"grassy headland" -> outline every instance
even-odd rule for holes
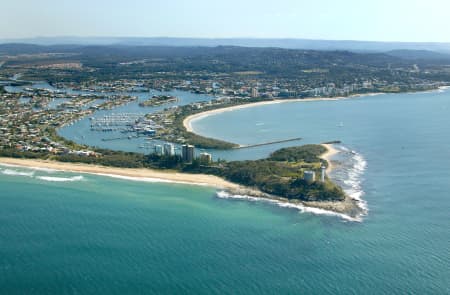
[[[324,183],[318,181],[306,182],[303,178],[304,170],[310,170],[319,175],[321,166],[329,163],[319,157],[326,152],[326,148],[320,145],[307,145],[299,147],[287,148],[276,151],[266,159],[251,161],[236,161],[228,162],[224,161],[209,163],[202,162],[199,158],[191,163],[184,163],[179,155],[171,156],[145,155],[141,154],[97,149],[97,157],[82,156],[73,154],[67,155],[51,155],[47,153],[22,152],[12,149],[6,149],[0,150],[0,156],[15,158],[29,158],[51,160],[62,162],[81,163],[123,168],[137,168],[168,169],[178,172],[215,175],[237,184],[255,189],[268,194],[289,199],[305,201],[341,201],[345,199],[345,194],[339,187],[327,179]]]

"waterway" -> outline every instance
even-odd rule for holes
[[[306,213],[265,203],[222,199],[211,188],[161,183],[146,183],[95,176],[0,166],[0,285],[4,294],[99,294],[148,293],[242,294],[450,294],[450,197],[450,91],[425,93],[371,96],[339,101],[277,104],[218,114],[195,122],[193,128],[201,134],[244,144],[302,136],[304,144],[341,139],[340,170],[333,176],[366,201],[370,212],[362,222],[350,222],[335,216]],[[232,159],[264,157],[277,147],[267,146],[247,150],[219,152],[215,155]],[[76,136],[83,134],[83,120],[66,129]],[[127,104],[121,111],[134,107]]]

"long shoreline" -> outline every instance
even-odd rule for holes
[[[273,100],[250,103],[227,107],[220,108],[203,112],[198,113],[187,116],[183,121],[183,125],[188,132],[196,133],[192,126],[192,123],[203,118],[216,114],[247,108],[268,105],[283,103],[307,102],[328,101],[334,101],[351,99],[363,97],[368,96],[374,96],[386,94],[390,94],[391,93],[377,92],[370,93],[366,93],[354,94],[349,96],[331,97],[305,98],[299,98],[277,99]],[[419,91],[408,92],[394,93],[394,94],[417,93],[423,93],[440,91],[444,91],[450,89],[450,86],[441,86],[435,89]]]
[[[219,189],[240,189],[239,185],[230,182],[216,176],[203,174],[193,174],[174,172],[169,172],[143,168],[119,168],[90,164],[61,162],[35,159],[24,159],[0,157],[0,164],[4,164],[29,168],[48,169],[66,172],[85,173],[98,175],[115,177],[132,178],[143,181],[148,180],[164,182],[170,182],[184,184],[207,186],[213,187]]]
[[[220,108],[198,113],[187,116],[183,121],[183,125],[188,132],[196,133],[192,126],[192,123],[196,121],[212,115],[227,112],[248,108],[268,105],[284,103],[307,102],[330,101],[334,101],[343,100],[361,97],[366,96],[370,96],[381,95],[385,93],[368,93],[366,94],[357,94],[349,96],[343,97],[319,98],[301,98],[283,99],[279,99],[267,101],[256,102],[238,105],[227,107]]]
[[[31,168],[49,169],[59,171],[83,173],[111,176],[123,177],[127,177],[145,180],[147,179],[186,184],[209,186],[220,189],[239,190],[244,189],[243,186],[227,181],[217,176],[204,174],[196,174],[182,173],[174,171],[166,171],[143,168],[121,168],[90,164],[66,162],[61,162],[48,160],[34,159],[14,158],[0,157],[0,164],[10,165]],[[327,174],[333,169],[330,158],[338,152],[331,144],[321,144],[328,150],[320,157],[328,162]]]
[[[316,214],[335,215],[347,220],[356,221],[361,221],[361,212],[356,201],[348,197],[344,201],[334,202],[308,202],[297,200],[290,200],[276,196],[272,196],[252,188],[239,185],[225,180],[219,177],[211,175],[159,171],[145,168],[121,168],[111,167],[89,164],[60,162],[47,160],[33,159],[24,159],[0,157],[0,165],[28,168],[33,169],[52,170],[62,172],[89,174],[135,181],[139,181],[169,183],[175,183],[187,185],[194,185],[211,187],[215,188],[219,191],[225,191],[232,195],[238,196],[247,196],[244,198],[253,198],[277,203],[284,207],[298,208],[303,212],[311,212]],[[334,154],[330,152],[321,157],[325,159]]]

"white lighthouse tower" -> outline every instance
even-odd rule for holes
[[[321,182],[323,183],[325,182],[326,168],[327,167],[323,166],[321,168]]]

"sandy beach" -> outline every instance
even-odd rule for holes
[[[355,98],[363,96],[371,96],[383,94],[384,93],[369,93],[367,94],[357,94],[345,97],[321,98],[304,98],[282,99],[278,99],[274,100],[257,102],[216,109],[208,111],[202,112],[188,116],[183,120],[183,124],[187,131],[190,132],[195,133],[195,132],[192,126],[192,123],[200,119],[216,114],[247,108],[268,105],[283,103],[307,102],[328,101],[333,101],[349,99]]]
[[[206,117],[216,114],[227,112],[253,107],[268,105],[281,103],[294,102],[301,102],[325,100],[336,100],[339,98],[331,98],[329,99],[292,99],[264,101],[260,102],[252,103],[245,104],[222,108],[216,109],[195,114],[191,115],[187,117],[183,120],[183,124],[187,131],[195,133],[194,129],[192,127],[193,122]]]
[[[290,200],[266,194],[256,189],[242,186],[212,175],[180,173],[176,172],[163,171],[141,168],[136,169],[132,168],[119,168],[96,165],[77,163],[68,163],[53,161],[34,159],[26,159],[8,158],[0,157],[0,164],[31,168],[90,174],[127,179],[137,181],[165,182],[213,187],[221,190],[226,191],[238,198],[244,196],[251,198],[257,198],[266,199],[278,202],[284,207],[296,207],[300,206],[302,211],[309,211],[318,214],[336,214],[346,219],[356,221],[360,221],[359,216],[362,212],[355,200],[348,198],[342,202],[304,202],[296,200]],[[329,150],[321,157],[327,160],[337,152],[331,145],[324,145]]]
[[[138,180],[149,180],[165,182],[170,182],[186,184],[209,186],[220,189],[239,189],[239,185],[227,181],[221,178],[212,175],[198,174],[193,174],[161,171],[141,168],[137,169],[131,168],[119,168],[96,165],[77,163],[68,163],[52,161],[32,159],[0,158],[0,164],[14,165],[31,168],[51,169],[54,170],[70,172],[84,173],[116,177],[131,178]]]
[[[328,175],[334,168],[331,158],[339,152],[338,150],[334,148],[332,144],[322,144],[327,150],[328,151],[321,155],[321,158],[327,161],[328,162],[328,166],[326,171]]]
[[[142,168],[120,168],[89,164],[61,162],[37,159],[24,159],[0,157],[0,164],[13,165],[24,167],[32,168],[49,169],[61,171],[85,173],[92,174],[134,178],[143,180],[148,179],[179,183],[209,186],[221,189],[243,189],[239,185],[229,182],[219,177],[213,175],[199,174],[192,174],[168,171],[157,170]],[[320,157],[330,164],[327,169],[327,173],[333,169],[333,165],[329,159],[339,152],[330,144],[321,144],[328,150]]]

